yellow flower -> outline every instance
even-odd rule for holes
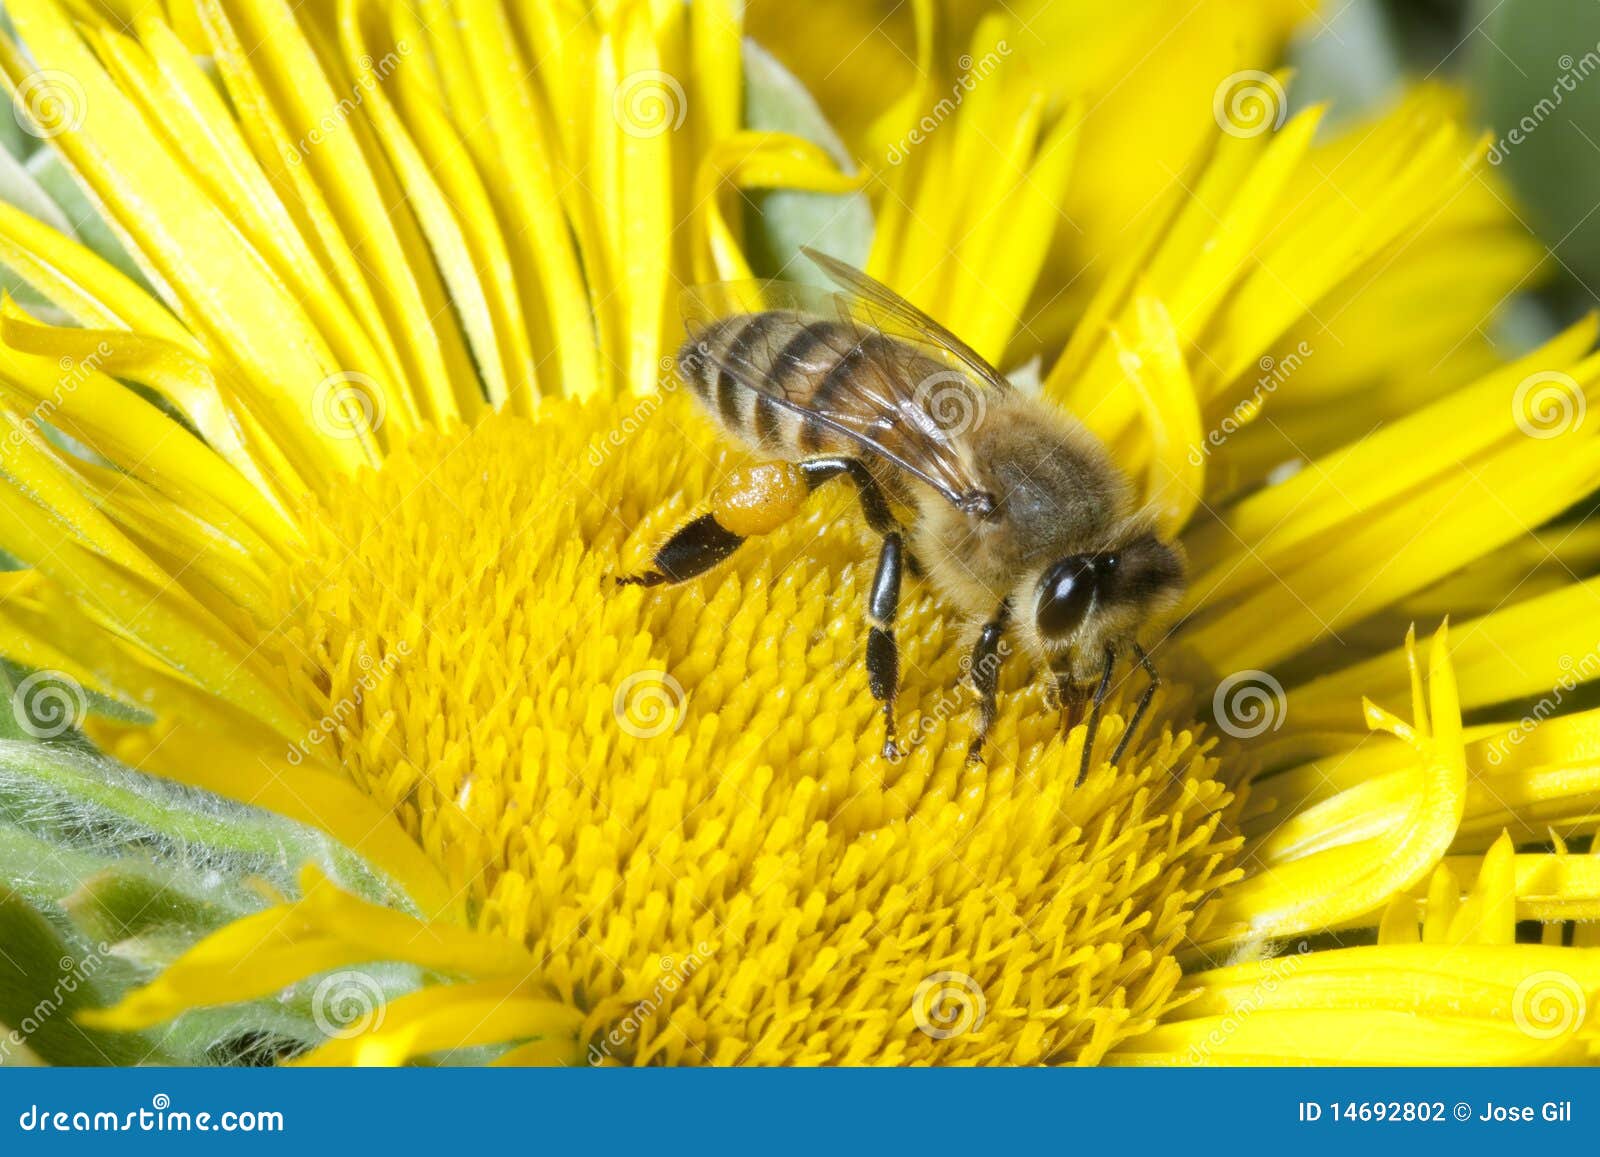
[[[861,173],[842,172],[820,145],[742,127],[738,6],[342,2],[326,14],[280,0],[212,0],[119,26],[86,5],[13,0],[18,43],[0,42],[0,70],[131,253],[148,287],[18,209],[0,206],[0,256],[67,324],[7,303],[1,333],[0,542],[29,568],[4,576],[0,652],[146,715],[95,720],[94,737],[132,766],[274,812],[332,835],[382,878],[370,897],[307,865],[298,890],[224,926],[88,1023],[131,1030],[392,961],[419,981],[357,1027],[327,1025],[309,1063],[390,1063],[487,1045],[500,1063],[1163,1063],[1249,1061],[1568,1061],[1593,1057],[1600,1021],[1600,856],[1567,850],[1595,824],[1600,713],[1547,715],[1600,664],[1584,627],[1599,537],[1553,520],[1600,481],[1600,443],[1583,413],[1600,385],[1592,320],[1503,366],[1476,332],[1540,256],[1504,208],[1448,92],[1424,87],[1375,121],[1318,138],[1319,109],[1281,118],[1282,81],[1244,61],[1140,94],[1141,118],[1101,113],[1117,84],[1096,73],[1074,88],[1035,46],[1009,66],[1007,17],[972,20],[969,58],[998,61],[943,123],[921,127],[939,92],[929,8],[919,7],[914,92],[854,136]],[[652,593],[609,582],[704,494],[734,459],[665,376],[679,283],[749,275],[739,190],[775,187],[871,197],[876,219],[869,265],[1011,368],[1044,351],[1043,391],[1100,432],[1183,535],[1194,579],[1183,625],[1160,649],[1170,681],[1118,767],[1107,762],[1127,725],[1120,686],[1096,736],[1061,731],[1041,689],[1011,663],[986,766],[965,762],[972,707],[959,685],[967,628],[915,584],[902,611],[904,760],[888,764],[860,663],[868,539],[838,494],[695,585]],[[1100,149],[1138,156],[1142,119],[1170,114],[1193,139],[1137,169],[1138,194],[1108,197]],[[1404,630],[1450,614],[1423,658]],[[1264,15],[1244,42],[1268,52],[1283,30]],[[1098,761],[1081,787],[1072,783],[1085,741]],[[910,143],[900,164],[863,141]],[[47,73],[57,100],[26,101]]]

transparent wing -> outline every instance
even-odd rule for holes
[[[1006,379],[980,355],[951,331],[884,284],[848,263],[803,246],[801,252],[816,265],[842,290],[860,300],[867,316],[881,328],[891,332],[902,332],[911,338],[940,351],[950,360],[972,374],[976,380],[1003,392],[1009,387]]]
[[[856,297],[789,283],[735,282],[693,288],[684,293],[684,311],[690,339],[682,356],[686,361],[702,360],[785,409],[860,446],[864,450],[931,486],[958,509],[982,516],[993,510],[994,501],[975,470],[965,435],[983,418],[987,388],[974,382],[962,365],[941,356],[942,348],[872,323]],[[745,329],[735,341],[720,331],[723,321],[754,312],[811,324],[807,343],[793,343],[794,327],[776,323]]]

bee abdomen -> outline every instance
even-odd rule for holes
[[[743,384],[739,377],[754,374],[764,381],[771,373],[773,338],[795,324],[780,313],[768,312],[737,316],[714,323],[684,345],[679,354],[680,371],[710,415],[732,433],[748,436],[752,429],[758,393]]]
[[[825,408],[826,395],[839,392],[839,379],[861,355],[857,332],[836,322],[810,319],[780,310],[731,317],[714,323],[684,345],[678,354],[679,370],[709,414],[729,432],[769,452],[796,455],[836,450],[839,437],[804,411]],[[761,389],[750,388],[742,378],[761,383]]]

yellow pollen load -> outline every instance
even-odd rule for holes
[[[713,490],[710,500],[711,511],[721,526],[740,537],[770,533],[800,511],[809,490],[798,468],[790,462],[765,462],[734,470]]]

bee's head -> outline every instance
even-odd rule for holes
[[[1058,655],[1072,654],[1083,670],[1091,670],[1099,663],[1105,648],[1132,639],[1149,620],[1160,617],[1175,607],[1182,593],[1184,574],[1182,559],[1176,548],[1143,529],[1115,549],[1066,556],[1045,567],[1035,587],[1033,609],[1035,629],[1046,651]]]

